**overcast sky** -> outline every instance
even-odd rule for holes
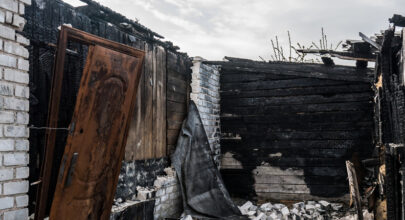
[[[201,56],[206,59],[213,60],[220,60],[225,56],[229,56],[254,59],[259,59],[259,56],[269,60],[272,50],[270,39],[277,35],[282,45],[286,48],[288,44],[287,29],[291,32],[293,44],[297,42],[306,45],[310,45],[312,41],[318,42],[321,37],[321,26],[325,29],[329,42],[335,43],[347,39],[359,39],[358,32],[362,32],[369,36],[389,27],[388,19],[395,13],[405,15],[405,0],[97,0],[102,4],[132,19],[138,19],[140,23],[160,34],[180,47],[182,52],[186,52],[191,56]],[[63,0],[76,6],[78,0]]]

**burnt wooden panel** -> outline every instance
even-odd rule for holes
[[[326,198],[337,200],[346,198],[347,189],[345,160],[355,155],[364,158],[371,154],[373,147],[373,93],[370,81],[369,71],[347,67],[327,68],[322,65],[306,64],[272,63],[233,60],[222,63],[221,76],[221,146],[222,156],[221,171],[225,182],[231,194],[238,196],[254,198],[300,200]]]
[[[146,54],[143,72],[139,90],[140,90],[141,94],[139,94],[141,101],[138,100],[130,131],[126,153],[126,161],[134,160],[139,160],[164,157],[167,156],[166,148],[167,150],[166,137],[167,133],[166,123],[167,113],[166,106],[168,105],[167,94],[167,87],[169,83],[167,80],[167,64],[166,49],[160,46],[147,43],[145,43],[144,46]],[[180,75],[180,73],[175,72],[173,76]],[[183,102],[183,109],[187,103]],[[186,81],[183,82],[185,85]]]
[[[166,77],[166,51],[161,47],[155,47],[155,56],[156,60],[155,65],[156,69],[155,76],[155,85],[153,91],[153,134],[154,138],[153,147],[155,149],[154,156],[156,158],[166,156],[166,102],[166,88],[167,84]]]
[[[135,101],[134,113],[132,117],[127,140],[125,151],[125,161],[130,161],[140,159],[144,159],[145,152],[144,143],[144,121],[145,109],[143,108],[144,98],[145,91],[144,93],[145,82],[144,81],[145,77],[144,70],[145,66],[142,71],[140,81],[138,87],[137,93],[137,97]],[[141,44],[140,49],[144,49],[145,44]]]
[[[144,150],[144,154],[142,158],[154,158],[153,139],[153,89],[155,85],[154,79],[154,75],[156,70],[154,67],[154,52],[153,45],[146,43],[145,46],[145,50],[144,83],[144,100],[143,104],[144,112],[144,145],[143,143]]]
[[[168,51],[167,54],[167,89],[166,87],[167,95],[167,104],[166,109],[167,115],[166,119],[167,127],[167,134],[166,138],[167,146],[167,151],[170,155],[174,150],[181,127],[181,125],[187,114],[187,110],[189,99],[190,88],[191,78],[191,63],[189,59],[185,59],[185,57],[177,54],[172,53]]]

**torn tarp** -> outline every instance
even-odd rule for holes
[[[246,219],[241,213],[238,208],[231,199],[224,185],[218,169],[214,162],[208,140],[196,105],[191,101],[189,107],[189,111],[188,116],[183,123],[181,131],[179,136],[175,153],[172,156],[172,163],[176,171],[181,187],[183,199],[184,211],[185,215],[190,215],[197,218],[208,219],[212,218],[219,219]]]

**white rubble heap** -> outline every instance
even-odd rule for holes
[[[331,203],[323,200],[321,201],[312,201],[300,202],[293,204],[290,208],[283,204],[277,203],[274,204],[270,203],[265,203],[258,206],[254,205],[252,202],[248,201],[242,205],[238,206],[242,214],[247,216],[251,219],[256,220],[357,220],[357,215],[353,213],[353,211],[344,210],[343,204],[339,203]],[[364,210],[363,213],[364,220],[373,220],[373,215]]]

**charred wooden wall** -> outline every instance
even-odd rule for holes
[[[235,59],[229,61],[215,64],[221,64],[221,147],[222,155],[221,172],[227,187],[231,194],[238,196],[262,199],[286,200],[301,200],[325,198],[332,199],[344,199],[348,191],[345,160],[355,158],[360,159],[368,157],[373,150],[373,103],[372,74],[370,70],[342,66],[328,67],[316,64],[266,63]]]
[[[187,55],[176,51],[175,47],[169,42],[162,42],[157,34],[137,23],[133,23],[124,17],[89,1],[90,5],[78,8],[74,8],[60,0],[44,0],[40,1],[32,1],[32,5],[26,8],[26,15],[27,23],[24,30],[24,35],[32,42],[29,48],[30,54],[30,125],[37,127],[45,127],[47,119],[49,96],[52,77],[52,68],[55,51],[54,46],[57,42],[58,32],[58,26],[65,24],[70,24],[75,28],[146,51],[146,56],[142,78],[139,86],[135,111],[132,121],[127,143],[126,152],[117,190],[117,198],[128,199],[133,197],[137,186],[152,186],[156,176],[163,173],[163,169],[169,165],[167,154],[172,151],[178,135],[181,123],[186,114],[191,73],[190,67],[191,63]],[[87,48],[80,45],[71,43],[68,51],[63,83],[60,114],[58,127],[65,128],[69,126],[73,111],[83,68],[86,60]],[[45,141],[45,129],[31,129],[30,142],[30,182],[37,181],[44,151]],[[58,134],[56,147],[54,176],[56,175],[64,148],[67,130],[58,130]],[[30,191],[30,208],[35,200],[36,186],[31,186]]]
[[[375,117],[377,146],[379,150],[380,160],[379,175],[384,176],[384,181],[378,181],[384,190],[378,192],[383,196],[378,197],[380,201],[386,201],[386,219],[404,219],[405,217],[403,204],[405,199],[405,189],[403,185],[403,179],[405,179],[403,172],[405,168],[404,163],[405,127],[405,90],[404,86],[405,72],[405,66],[404,31],[401,35],[395,34],[395,29],[393,28],[385,31],[382,38],[382,48],[377,58],[376,67],[375,83],[376,87],[376,96]]]

